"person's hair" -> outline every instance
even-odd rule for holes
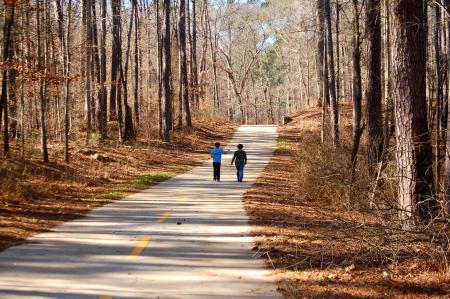
[[[240,144],[236,147],[239,149],[243,149],[244,146],[241,144]]]
[[[220,147],[220,143],[218,142],[216,142],[215,145],[216,148],[219,148]]]

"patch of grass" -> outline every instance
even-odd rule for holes
[[[143,187],[163,181],[168,179],[174,176],[168,173],[158,172],[153,172],[147,174],[141,175],[131,180],[128,184],[135,187]]]
[[[90,139],[95,142],[98,142],[101,138],[101,137],[100,133],[96,132],[90,134]]]
[[[163,181],[168,179],[174,176],[174,175],[168,173],[160,172],[152,172],[144,175],[140,175],[132,179],[117,187],[104,192],[94,196],[99,199],[113,200],[123,198],[131,193],[139,191],[141,189]]]
[[[288,151],[292,149],[292,144],[285,138],[281,136],[279,136],[277,142],[277,151]]]

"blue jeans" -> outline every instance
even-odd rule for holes
[[[242,165],[237,164],[236,166],[237,172],[237,179],[240,183],[241,182],[243,181],[244,173],[244,169],[245,165],[242,164]]]

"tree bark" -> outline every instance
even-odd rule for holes
[[[329,82],[331,114],[331,130],[332,142],[336,147],[339,143],[339,111],[336,94],[336,84],[335,73],[333,41],[332,32],[331,9],[330,4],[330,0],[324,0],[324,11],[326,23],[327,31],[327,38],[328,60]]]
[[[9,67],[5,66],[3,73],[1,93],[0,100],[0,110],[3,110],[3,116],[1,116],[0,114],[0,125],[3,117],[4,121],[3,128],[3,156],[8,158],[10,149],[9,148],[9,128],[8,105],[7,85],[8,79],[8,68]],[[5,15],[3,35],[4,44],[3,47],[3,60],[6,64],[9,62],[12,45],[12,30],[14,22],[15,10],[15,3],[5,3]]]
[[[118,79],[119,65],[119,58],[121,43],[120,35],[121,19],[121,5],[120,0],[111,0],[112,22],[112,39],[111,62],[111,78],[110,101],[110,105],[109,110],[110,114],[109,119],[113,120],[121,114],[117,111],[118,101],[119,96],[117,92],[119,83]],[[122,122],[119,119],[118,122]]]
[[[360,49],[361,47],[360,28],[359,23],[360,15],[360,11],[358,3],[358,0],[352,0],[353,8],[353,36],[352,67],[353,65],[352,74],[352,82],[353,120],[353,142],[351,158],[352,164],[353,169],[355,169],[357,161],[357,154],[359,149],[361,134],[362,136],[361,121],[362,110],[361,105],[362,95],[361,62],[361,53]]]
[[[316,6],[317,8],[317,21],[318,27],[317,40],[318,38],[317,45],[317,62],[318,84],[318,96],[319,94],[317,105],[319,106],[324,105],[328,105],[329,101],[328,93],[324,95],[324,90],[325,90],[324,86],[325,82],[328,82],[327,78],[328,78],[327,72],[325,72],[324,64],[325,40],[325,27],[324,4],[324,0],[317,0]]]
[[[92,5],[92,0],[83,0],[83,15],[84,23],[85,45],[84,50],[85,48],[85,73],[84,71],[85,79],[85,109],[86,131],[86,144],[88,144],[90,139],[90,135],[92,130],[92,85],[93,51],[92,19],[91,9]]]
[[[123,69],[121,58],[119,63],[120,69],[121,83],[123,90],[123,104],[125,111],[125,126],[124,130],[123,141],[131,141],[135,139],[135,133],[133,123],[132,112],[131,108],[128,104],[128,70],[130,58],[131,37],[132,33],[134,14],[137,13],[137,0],[132,0],[132,4],[130,20],[130,25],[129,29],[127,33],[127,47],[125,57],[125,66]]]
[[[163,43],[164,64],[163,67],[163,92],[164,96],[163,107],[162,130],[161,135],[163,141],[168,142],[170,141],[170,133],[172,121],[172,107],[171,72],[171,28],[170,5],[170,0],[163,0],[164,27],[164,31],[162,39]]]
[[[396,151],[397,168],[399,185],[398,199],[400,208],[399,217],[403,228],[409,228],[416,223],[415,216],[422,220],[427,220],[434,214],[436,207],[433,191],[432,157],[431,140],[428,128],[426,94],[426,45],[423,4],[423,0],[393,0],[393,52],[394,56],[393,67],[393,93],[395,104],[395,118],[397,146]]]
[[[108,137],[107,122],[107,98],[106,75],[107,70],[106,65],[107,65],[106,46],[106,42],[107,28],[106,24],[107,6],[106,0],[102,0],[101,5],[101,28],[100,51],[100,58],[101,62],[100,69],[100,81],[99,110],[98,114],[99,122],[103,123],[100,128],[101,138],[105,141]]]
[[[163,58],[163,51],[162,30],[161,25],[160,4],[160,0],[157,0],[154,2],[155,6],[157,38],[157,67],[158,97],[158,110],[159,130],[160,136],[162,136],[163,118],[162,95],[163,90],[162,84]]]
[[[193,83],[193,92],[192,90],[194,102],[197,109],[199,108],[198,77],[198,73],[197,52],[197,34],[196,11],[196,0],[191,0],[192,2],[192,49],[191,47],[192,55],[192,69],[193,79],[192,77]]]
[[[440,43],[441,36],[441,32],[440,28],[441,24],[441,19],[440,4],[434,3],[435,22],[434,27],[433,48],[435,56],[435,93],[436,97],[435,102],[435,117],[436,121],[435,132],[435,179],[437,190],[437,194],[439,194],[440,179],[441,165],[441,132],[442,126],[441,122],[442,118],[443,102],[443,92],[442,88],[440,55],[441,55],[440,51],[441,41]]]
[[[383,151],[383,127],[381,106],[382,96],[381,87],[382,89],[381,74],[381,16],[380,12],[381,6],[380,0],[368,0],[366,7],[366,34],[368,42],[368,62],[367,85],[366,91],[367,111],[368,143],[368,162],[369,172],[372,176],[376,176],[377,166],[381,160],[381,156]]]
[[[139,127],[140,123],[139,106],[139,85],[140,87],[139,80],[139,60],[140,62],[139,55],[139,44],[138,46],[139,40],[139,17],[137,3],[135,6],[134,20],[135,18],[135,32],[134,39],[135,37],[134,44],[134,80],[134,113],[136,126]]]
[[[180,102],[180,106],[184,108],[180,110],[180,118],[182,118],[183,111],[184,109],[184,115],[187,127],[191,127],[192,123],[190,110],[189,95],[189,89],[187,61],[186,44],[186,4],[185,0],[180,0],[179,5],[179,25],[178,23],[179,31],[178,30],[179,37],[180,59],[180,83],[181,87]],[[178,123],[182,125],[182,120]]]
[[[449,217],[450,215],[450,129],[450,107],[447,105],[447,112],[446,133],[446,142],[445,161],[444,184],[445,195],[444,204],[444,211],[446,216]],[[447,84],[450,84],[450,48],[448,45],[447,48],[446,56],[447,62]],[[448,36],[450,36],[450,19],[448,16],[446,22],[446,27]],[[450,0],[445,0],[445,6],[448,12],[450,10]],[[450,101],[446,104],[450,106]]]

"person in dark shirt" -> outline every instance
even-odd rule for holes
[[[241,144],[237,145],[238,149],[234,154],[231,164],[235,164],[237,171],[237,178],[238,182],[242,182],[243,180],[244,172],[244,168],[247,163],[247,157],[246,153],[243,149],[244,146]]]

